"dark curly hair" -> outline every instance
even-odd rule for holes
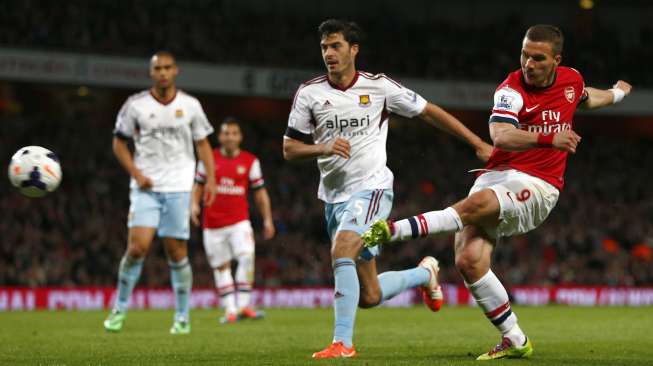
[[[328,19],[321,23],[318,28],[318,34],[321,39],[331,34],[337,33],[341,33],[346,41],[351,45],[356,44],[360,45],[363,39],[363,32],[356,22],[338,19]]]

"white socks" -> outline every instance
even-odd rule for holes
[[[244,254],[237,257],[238,263],[236,272],[237,294],[237,303],[239,310],[251,306],[251,297],[252,285],[254,277],[254,255],[253,254]]]
[[[221,298],[221,304],[227,314],[235,314],[237,310],[236,306],[235,291],[234,283],[230,268],[224,270],[214,269],[214,277],[217,290]]]
[[[237,256],[238,266],[235,275],[236,284],[232,275],[231,266],[224,270],[214,269],[214,276],[216,287],[221,298],[221,304],[224,308],[227,314],[236,313],[244,308],[251,306],[251,297],[254,269],[254,253]]]
[[[526,342],[526,336],[517,324],[517,316],[512,312],[507,292],[499,280],[490,269],[483,277],[473,284],[466,284],[476,301],[487,317],[504,336],[509,338],[515,347],[519,348]]]
[[[403,240],[413,238],[424,237],[433,234],[443,234],[456,232],[463,229],[463,224],[456,210],[451,207],[438,211],[432,211],[405,219],[397,221],[393,223],[394,231],[391,236],[391,241]]]

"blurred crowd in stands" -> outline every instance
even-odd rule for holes
[[[42,286],[115,285],[118,263],[126,247],[126,219],[128,207],[128,178],[111,152],[113,118],[125,96],[125,91],[111,92],[99,102],[90,103],[63,98],[34,86],[21,85],[13,90],[5,84],[0,90],[6,95],[12,94],[14,109],[0,109],[0,157],[6,164],[15,150],[24,145],[44,145],[59,154],[63,169],[63,181],[58,191],[42,199],[28,199],[15,192],[6,179],[0,179],[0,234],[0,286]],[[650,139],[621,139],[610,136],[585,134],[577,154],[569,159],[566,187],[556,208],[543,226],[526,235],[502,240],[494,253],[495,270],[509,285],[526,284],[653,285],[653,196],[648,182],[653,182],[653,171],[648,167],[653,158]],[[256,286],[302,286],[327,285],[332,282],[329,248],[323,217],[323,206],[316,196],[318,173],[314,162],[290,163],[283,161],[280,145],[287,121],[280,117],[273,120],[244,120],[245,147],[259,156],[272,202],[274,219],[279,234],[271,241],[257,241]],[[467,147],[438,131],[416,121],[396,119],[391,122],[388,146],[389,165],[395,174],[395,201],[392,217],[401,217],[444,207],[465,196],[475,177],[468,170],[482,166]],[[380,270],[412,268],[424,255],[435,255],[442,261],[443,281],[461,283],[453,264],[452,237],[422,239],[387,248],[379,262]],[[169,282],[169,270],[160,243],[155,243],[145,265],[141,285],[166,287]],[[213,282],[201,242],[200,230],[196,229],[189,244],[196,286],[211,287]],[[207,107],[218,97],[200,97]],[[260,221],[254,213],[253,222],[258,235]],[[208,111],[214,124],[219,123],[213,112]]]
[[[192,1],[170,0],[127,2],[107,0],[85,1],[9,0],[0,2],[0,46],[58,50],[144,57],[161,48],[169,49],[183,59],[224,64],[301,68],[316,70],[322,68],[315,28],[325,18],[310,14],[299,16],[293,15],[281,4],[264,14],[255,10],[255,6],[248,10],[229,1]],[[433,13],[433,20],[427,16],[409,22],[399,17],[388,16],[397,3],[388,2],[352,11],[351,17],[360,23],[367,35],[359,60],[360,69],[372,72],[386,72],[392,75],[442,79],[501,82],[508,71],[518,67],[521,39],[528,25],[518,14],[519,8],[498,6],[497,19],[487,24],[453,18],[449,20],[440,13],[447,8],[442,4],[412,5]],[[648,60],[653,58],[653,26],[648,22],[630,32],[604,24],[591,12],[600,10],[580,10],[575,2],[558,2],[551,5],[552,13],[564,12],[564,24],[559,24],[567,36],[563,63],[581,70],[586,79],[595,85],[609,85],[618,79],[637,81],[638,86],[653,85],[653,74],[649,72]],[[470,13],[483,11],[475,8],[473,0],[468,6]],[[623,7],[645,6],[641,2],[635,6],[632,1],[623,3]],[[637,18],[629,17],[627,21],[636,23]]]

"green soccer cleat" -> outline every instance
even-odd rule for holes
[[[386,220],[379,219],[372,224],[369,229],[362,234],[363,243],[365,247],[373,247],[390,241],[392,233],[389,225]]]
[[[183,320],[180,321],[176,320],[170,329],[170,334],[176,335],[179,334],[189,334],[191,330],[190,322]]]
[[[532,344],[528,338],[526,338],[526,343],[522,347],[518,348],[513,345],[509,338],[504,337],[501,343],[494,347],[495,348],[488,352],[479,356],[476,360],[483,361],[505,358],[529,358],[533,352],[533,348]]]
[[[124,321],[126,317],[126,312],[122,312],[116,309],[114,309],[109,315],[103,324],[106,331],[113,332],[119,332],[122,328]]]

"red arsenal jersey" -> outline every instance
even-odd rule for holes
[[[219,228],[249,219],[248,202],[247,195],[250,188],[254,189],[262,187],[264,183],[259,161],[255,155],[243,150],[235,157],[225,157],[217,147],[213,152],[214,157],[217,193],[214,203],[210,206],[204,208],[203,223],[203,228]],[[203,184],[206,179],[205,170],[201,162],[199,162],[195,181]]]
[[[573,116],[579,104],[584,101],[587,97],[584,87],[584,80],[578,71],[573,68],[558,66],[553,84],[548,87],[540,88],[527,85],[524,80],[521,69],[510,73],[507,78],[497,89],[494,95],[494,105],[489,122],[510,123],[525,131],[540,133],[556,133],[573,128]],[[519,152],[504,151],[495,147],[485,168],[490,170],[515,169],[544,180],[560,190],[564,187],[564,175],[568,153],[551,148],[535,148]]]

